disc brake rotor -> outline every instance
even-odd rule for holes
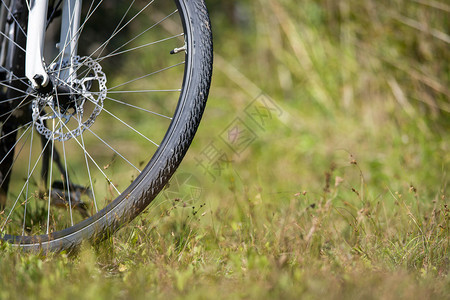
[[[92,126],[103,108],[103,103],[107,94],[106,81],[106,76],[102,69],[101,65],[89,57],[81,57],[77,56],[61,64],[53,64],[47,69],[54,86],[52,92],[45,94],[38,94],[32,102],[32,117],[37,131],[42,135],[51,140],[64,141],[80,136],[84,131]],[[60,78],[61,74],[65,70],[70,70],[69,79],[64,80]]]

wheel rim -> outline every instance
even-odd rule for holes
[[[98,218],[107,207],[112,205],[137,183],[146,164],[157,152],[173,119],[179,100],[182,96],[182,82],[188,82],[185,62],[189,55],[159,55],[170,51],[182,49],[186,38],[177,7],[156,7],[151,3],[138,7],[128,6],[127,14],[118,16],[125,26],[118,25],[111,35],[114,39],[108,39],[108,46],[121,36],[119,32],[134,24],[146,21],[140,18],[149,17],[144,13],[150,8],[156,9],[156,18],[150,27],[160,30],[152,40],[145,36],[152,30],[143,30],[129,41],[121,42],[112,50],[102,44],[90,53],[85,54],[81,48],[79,54],[85,58],[75,57],[76,62],[58,62],[54,58],[48,69],[55,73],[69,65],[77,67],[81,58],[97,67],[97,72],[93,78],[98,81],[97,90],[86,89],[86,77],[81,77],[80,88],[76,98],[61,105],[57,88],[50,96],[27,91],[33,95],[16,100],[31,105],[33,114],[32,122],[22,124],[16,130],[17,137],[14,146],[14,161],[6,204],[1,217],[1,229],[11,239],[25,243],[32,242],[37,235],[40,241],[49,240],[80,228]],[[161,46],[158,51],[152,49],[157,57],[157,62],[149,60],[148,64],[158,66],[139,71],[136,64],[141,51],[157,46]],[[128,71],[132,69],[134,74],[131,78],[118,71],[109,73],[118,55]],[[47,150],[50,154],[48,172],[43,180],[42,171]],[[92,2],[85,16],[101,8],[101,1]],[[104,96],[97,101],[87,97],[89,93]],[[103,93],[101,83],[108,79],[107,92]],[[62,82],[61,86],[75,90],[73,83],[69,84]],[[177,86],[164,86],[168,81]],[[151,107],[156,103],[160,112]],[[107,75],[102,76],[103,65]],[[86,121],[82,120],[84,114],[88,115]],[[42,181],[47,181],[44,187],[40,186]],[[158,36],[162,31],[166,37]],[[22,178],[22,185],[16,183]],[[89,71],[95,68],[85,67]],[[81,74],[90,74],[83,70]],[[59,166],[56,160],[59,155]],[[175,29],[182,33],[174,33]],[[113,61],[112,66],[107,60]],[[73,111],[68,113],[70,106]],[[56,75],[54,81],[58,82]]]

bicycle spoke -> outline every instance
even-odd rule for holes
[[[0,137],[0,140],[2,140],[2,139],[7,137],[8,136],[17,132],[21,129],[30,125],[33,122],[29,122],[27,123],[24,125],[23,125],[12,131],[7,134],[4,135]]]
[[[101,108],[98,104],[87,97],[85,99],[97,106],[103,111],[104,111],[113,117],[127,127],[145,139],[157,147],[159,147],[159,145],[155,142],[150,139],[140,132],[112,113],[107,110],[106,108],[102,107]],[[69,86],[69,88],[73,89],[73,88]]]
[[[87,151],[85,147],[83,136],[82,133],[80,136],[82,141],[81,145],[80,142],[73,135],[73,134],[70,130],[58,116],[59,121],[61,122],[62,126],[66,127],[66,128],[73,137],[73,138],[78,144],[81,148],[84,154],[85,161],[88,175],[91,189],[93,194],[93,200],[96,211],[97,212],[98,212],[98,208],[95,196],[95,191],[93,188],[92,178],[87,158],[89,155],[89,157],[94,163],[98,168],[98,166],[92,158]],[[52,109],[56,117],[57,113]],[[109,180],[106,176],[105,177]],[[120,192],[117,193],[120,194]]]
[[[124,20],[126,16],[132,7],[135,2],[135,0],[133,0],[130,4],[129,6],[123,15],[121,19],[116,26],[116,27],[111,35],[112,38],[118,31],[118,29]],[[100,53],[102,53],[106,47],[109,42],[108,41],[104,43],[104,46],[100,46],[102,49]],[[92,54],[98,51],[100,49],[96,49]]]
[[[108,89],[108,92],[119,87],[132,83],[142,79],[146,78],[150,76],[155,75],[168,70],[184,64],[185,64],[184,60],[183,62],[181,62],[159,70],[145,75],[139,77],[134,79],[118,85]]]
[[[12,20],[16,23],[20,30],[24,35],[26,37],[27,35],[23,28],[21,26],[17,19],[16,19],[14,15],[9,8],[5,3],[3,0],[1,0],[1,1],[3,5],[6,9],[8,12],[8,16],[12,18]],[[14,43],[16,42],[9,40],[12,42],[17,46],[22,49],[23,52],[27,52],[25,50],[16,44]],[[29,6],[27,2],[27,4],[29,10]]]
[[[128,22],[118,29],[121,23],[124,19],[129,10],[124,14],[121,20],[118,24],[116,28],[108,39],[88,56],[88,58],[92,58],[93,55],[98,51],[100,51],[99,58],[93,60],[99,62],[107,58],[117,55],[129,52],[130,51],[139,49],[147,46],[152,45],[168,40],[184,35],[183,34],[175,35],[175,36],[158,41],[150,43],[128,50],[113,54],[112,53],[104,57],[100,57],[104,50],[112,39],[125,28],[138,16],[154,2],[154,0],[149,3],[131,18]],[[134,40],[138,37],[162,22],[175,13],[177,10],[171,14],[143,32],[136,37],[129,41],[124,44],[115,50],[116,51],[120,49]],[[80,27],[84,27],[84,24],[88,21],[85,21]],[[134,1],[130,4],[129,9],[133,5]],[[75,73],[79,70],[77,69],[72,73]],[[74,74],[70,74],[69,77],[73,75]]]
[[[90,170],[89,163],[87,157],[88,153],[87,153],[84,141],[83,134],[82,132],[80,136],[81,138],[82,143],[80,146],[82,147],[84,155],[87,171],[89,179],[90,186],[92,191],[93,191],[93,196],[94,204],[96,212],[98,212],[98,208],[95,196],[95,190],[93,186],[92,178]],[[82,124],[80,123],[79,123],[80,125]],[[120,192],[117,193],[120,194]]]
[[[177,10],[175,10],[175,11],[165,17],[142,32],[120,46],[116,48],[116,49],[106,56],[97,58],[103,60],[104,58],[112,56],[116,53],[121,49],[132,42],[137,39],[144,34],[154,28],[158,25],[159,25],[179,11]],[[180,35],[184,35],[184,33]]]
[[[23,133],[22,134],[16,142],[9,150],[6,154],[0,161],[0,166],[8,156],[14,149],[15,147],[20,141],[24,135],[25,135],[29,128]]]
[[[128,90],[112,91],[107,93],[110,94],[116,94],[135,93],[153,93],[172,92],[181,92],[181,89],[156,89],[154,90]],[[65,96],[72,95],[72,93],[59,93],[60,96]],[[89,92],[92,94],[97,95],[102,94],[99,92]],[[116,101],[113,99],[109,99],[114,101]],[[122,103],[125,104],[127,103]]]
[[[100,46],[94,51],[92,52],[93,54],[100,50],[101,48],[103,52],[103,50],[115,36],[119,33],[125,28],[140,14],[149,6],[152,4],[153,4],[154,0],[153,0],[150,2],[143,8],[141,10],[119,29],[117,30],[115,29],[112,35]],[[130,9],[134,2],[134,0],[133,1],[130,5],[129,7]],[[88,57],[91,58],[92,54]],[[126,13],[125,12],[124,17],[126,16]]]
[[[63,48],[64,50],[66,46],[67,48],[68,43],[71,43],[75,37],[81,35],[81,33],[83,30],[87,21],[91,18],[94,13],[100,6],[103,1],[104,0],[102,0],[92,9],[93,6],[95,1],[92,1],[88,12],[84,22],[80,26],[80,27],[74,35],[74,36],[70,41],[66,41],[65,46],[64,44]],[[55,58],[52,62],[51,64],[55,63],[57,61],[61,58],[61,60],[64,52],[62,50]]]
[[[28,84],[23,80],[27,80],[27,78],[25,77],[20,77],[20,78],[18,77],[14,74],[10,72],[9,73],[8,75],[10,75],[14,77],[14,79],[5,79],[1,81],[0,82],[0,83],[11,82],[15,81],[17,80],[22,82],[23,83]],[[30,86],[32,85],[27,85]]]
[[[106,142],[96,134],[89,128],[85,126],[86,130],[87,130],[90,132],[98,139],[103,143],[116,154],[120,157],[132,167],[140,173],[141,173],[141,170],[139,169],[121,154]]]
[[[75,17],[75,13],[70,11],[69,12],[69,16],[71,16],[68,27],[69,29],[65,38],[65,43],[64,41],[63,47],[60,53],[61,53],[61,57],[59,63],[61,65],[62,65],[63,55],[66,51],[66,49],[71,43],[73,39],[73,37],[68,43],[67,41],[71,33],[72,33],[73,23]],[[62,69],[59,69],[58,72],[57,76],[60,77],[60,72],[61,74]],[[76,36],[77,35],[74,35],[74,39]],[[70,4],[69,7],[70,9]],[[76,48],[75,46],[74,48]],[[69,76],[68,78],[70,78]]]
[[[110,54],[96,59],[93,61],[100,62],[108,58],[127,53],[133,51],[141,49],[149,46],[154,45],[167,41],[183,36],[183,33],[166,38],[156,41],[152,42],[132,48],[123,51],[112,53]]]
[[[30,179],[33,173],[44,153],[46,145],[47,146],[49,142],[49,140],[41,152],[39,157],[36,162],[33,168],[27,178],[13,205],[7,217],[4,222],[0,231],[3,231],[5,226],[8,222],[10,217],[16,206],[19,200],[22,195],[24,190],[29,182]],[[18,156],[17,154],[16,158],[16,160]]]
[[[17,88],[10,85],[5,84],[1,82],[0,81],[0,86],[2,86],[6,88],[11,89],[24,94],[24,95],[28,95],[28,93],[22,90]],[[8,99],[7,101],[9,101]]]
[[[23,99],[24,96],[17,96],[17,97],[6,99],[8,100],[4,100],[0,101],[0,104],[6,103],[10,102],[10,103],[16,100]]]
[[[157,147],[159,147],[159,144],[150,139],[127,123],[116,116],[112,113],[107,110],[108,109],[103,108],[104,111],[113,117],[127,127],[145,139]]]
[[[30,9],[30,3],[28,3],[32,0],[26,1],[28,0],[25,0],[25,2],[27,6],[28,11],[30,11],[31,7]]]
[[[29,182],[27,182],[26,185],[26,192],[24,206],[24,213],[22,231],[22,235],[25,235],[26,219],[28,202],[29,190]],[[32,129],[31,134],[30,149],[28,159],[28,164],[27,177],[31,176],[30,175],[31,163],[31,157],[32,155],[34,131]]]
[[[62,4],[63,0],[58,0],[58,4],[57,2],[56,5],[53,5],[51,13],[48,16],[47,14],[47,18],[46,29],[48,29],[49,24],[53,19],[57,11],[61,4]],[[30,10],[28,2],[27,5]]]
[[[104,173],[100,167],[92,157],[86,149],[85,145],[84,144],[83,135],[81,134],[80,136],[82,140],[82,143],[80,143],[76,137],[73,134],[64,122],[58,117],[58,118],[63,126],[67,129],[72,136],[73,138],[73,140],[75,140],[81,148],[84,153],[94,164],[107,180],[114,188],[118,194],[119,196],[120,194],[120,193],[112,183],[112,180]],[[80,126],[82,125],[80,120],[78,118],[78,121]],[[55,114],[56,116],[56,113],[57,112],[53,111]]]
[[[168,119],[168,120],[172,120],[172,118],[165,115],[154,112],[137,106],[127,103],[124,102],[110,97],[105,98],[112,101],[113,101],[117,103],[140,110],[144,111],[157,116]],[[118,93],[120,93],[119,91]]]
[[[18,109],[17,107],[13,109],[9,115],[4,121],[3,119],[3,124],[7,123],[13,115],[13,111],[14,112]],[[19,102],[19,107],[26,99],[25,97],[20,104]]]
[[[152,197],[167,181],[167,172],[154,172],[165,166],[176,168],[186,149],[186,144],[177,144],[182,133],[185,141],[192,140],[192,130],[184,132],[182,128],[195,128],[203,105],[202,96],[193,93],[207,94],[209,80],[199,80],[194,66],[211,64],[207,61],[194,60],[202,55],[199,51],[188,53],[188,43],[204,43],[197,35],[206,36],[199,28],[210,21],[200,16],[195,3],[188,0],[170,1],[159,0],[114,2],[101,0],[85,0],[81,8],[66,0],[53,0],[48,2],[43,65],[51,82],[50,86],[36,88],[24,74],[25,60],[22,56],[27,49],[25,36],[27,21],[33,0],[0,0],[2,7],[0,42],[0,127],[5,132],[0,134],[0,142],[6,148],[0,155],[0,177],[1,194],[0,231],[7,233],[4,239],[32,248],[38,248],[38,241],[52,249],[67,244],[69,240],[77,243],[90,227],[96,232],[95,221],[104,228],[115,229],[109,223],[114,217],[131,216],[130,208],[148,186],[153,188],[145,194]],[[131,199],[123,206],[129,196],[123,193],[129,190]],[[195,92],[186,93],[184,86]],[[10,16],[15,11],[24,13]],[[174,50],[182,55],[172,55]]]
[[[150,93],[169,92],[181,92],[181,89],[157,89],[155,90],[130,90],[112,91],[107,93],[110,94],[114,94],[131,93]],[[92,93],[95,94],[100,94],[98,93]]]
[[[19,153],[16,154],[13,160],[13,162],[7,171],[2,180],[0,183],[0,186],[2,186],[5,182],[6,179],[11,172],[15,161],[16,161],[20,153],[20,150]],[[11,148],[8,153],[10,153],[15,146]],[[25,131],[25,132],[29,130],[27,129],[30,129],[30,127],[28,127]],[[4,160],[8,155],[8,154],[2,159]],[[16,144],[17,146],[17,141]],[[0,164],[1,166],[1,161]],[[22,135],[23,137],[23,134]]]
[[[117,52],[122,48],[153,28],[160,24],[165,20],[175,14],[179,10],[176,10],[170,14],[144,31],[132,39],[118,47],[114,51],[107,55],[102,57],[101,54],[104,50],[112,38],[118,33],[117,29],[123,20],[126,15],[124,15],[111,36],[104,44],[94,51],[92,53],[89,57],[91,59],[92,55],[101,49],[101,52],[96,59],[93,60],[96,62],[100,62],[108,58],[123,54],[149,46],[157,44],[166,41],[171,40],[184,35],[184,33],[177,34],[167,38],[162,39],[129,49],[123,51]],[[128,25],[139,13],[135,17],[122,27],[119,31]],[[80,69],[78,68],[73,71],[73,73],[77,72]],[[61,70],[66,69],[70,69],[70,67],[65,68],[61,68]],[[73,75],[74,74],[70,74],[69,77]],[[144,7],[141,11],[145,9]],[[86,73],[87,75],[87,70]]]
[[[7,115],[11,114],[11,115],[16,111],[30,104],[31,103],[31,99],[30,101],[28,101],[24,103],[22,103],[23,101],[17,106],[10,110],[0,115],[0,119],[1,118]]]
[[[26,50],[22,47],[19,45],[8,36],[2,32],[0,30],[0,35],[1,35],[7,39],[8,39],[8,41],[12,43],[23,52],[26,53]]]
[[[46,234],[49,234],[50,220],[51,208],[52,188],[52,181],[53,167],[55,140],[54,142],[54,138],[52,135],[51,144],[51,154],[50,159],[49,178],[48,197],[48,209],[47,207],[48,212],[47,223],[47,227]],[[56,131],[55,130],[55,119],[53,119],[52,122],[52,132]]]
[[[66,182],[67,188],[67,192],[69,204],[69,213],[71,222],[71,226],[73,226],[74,222],[73,219],[71,195],[69,179],[68,171],[67,166],[67,162],[65,145],[65,141],[63,139],[62,143],[63,151],[64,167]]]

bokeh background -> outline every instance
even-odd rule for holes
[[[367,200],[393,204],[391,193],[409,190],[413,186],[420,186],[421,204],[429,203],[445,194],[448,182],[450,110],[449,69],[449,5],[439,1],[290,1],[261,0],[257,1],[208,1],[214,32],[215,52],[214,75],[209,102],[196,139],[181,169],[194,175],[201,181],[208,199],[219,208],[229,204],[230,185],[251,198],[257,195],[265,199],[262,203],[286,203],[297,193],[310,192],[314,194],[309,201],[314,202],[321,198],[327,179],[334,185],[336,180],[345,187],[339,192],[354,194],[353,189],[363,189]]]

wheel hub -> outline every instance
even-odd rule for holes
[[[32,116],[35,127],[38,132],[49,140],[66,141],[72,138],[76,138],[93,125],[96,119],[103,109],[103,103],[107,93],[106,82],[106,76],[99,63],[88,57],[81,57],[77,56],[61,64],[52,64],[47,71],[51,80],[52,88],[45,91],[38,91],[36,97],[32,102]],[[66,80],[61,78],[64,73],[69,73]]]

